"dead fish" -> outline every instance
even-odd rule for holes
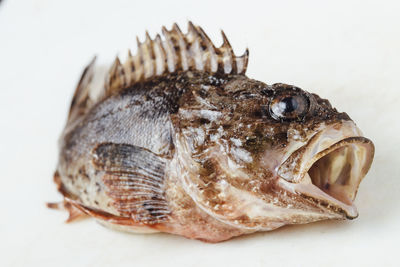
[[[93,217],[106,226],[125,231],[145,233],[165,232],[210,242],[219,242],[233,237],[258,231],[269,231],[287,224],[300,224],[329,219],[353,219],[359,215],[353,202],[360,183],[370,168],[374,153],[374,144],[362,135],[360,130],[347,114],[336,110],[327,100],[292,85],[277,83],[270,85],[245,77],[249,54],[247,49],[242,56],[236,56],[224,33],[222,47],[216,48],[202,28],[189,22],[187,34],[182,33],[176,23],[170,31],[163,27],[163,38],[158,34],[153,40],[147,32],[145,42],[138,41],[137,55],[129,53],[124,64],[117,58],[107,73],[97,66],[95,58],[84,71],[73,97],[67,123],[60,139],[59,162],[53,179],[64,198],[64,202],[48,206],[68,209],[70,215],[68,222],[84,216]]]

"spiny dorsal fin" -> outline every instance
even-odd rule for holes
[[[137,38],[138,51],[134,56],[129,50],[127,59],[123,64],[118,57],[117,57],[109,70],[95,64],[96,56],[86,68],[83,73],[72,100],[68,123],[74,122],[88,111],[94,105],[108,96],[133,85],[136,83],[148,80],[153,77],[162,75],[166,73],[173,73],[179,71],[195,70],[213,73],[238,74],[244,74],[247,67],[249,53],[247,48],[243,55],[238,57],[234,54],[231,46],[223,31],[222,32],[223,43],[220,48],[216,48],[210,39],[200,26],[196,26],[189,22],[188,25],[188,31],[185,35],[175,23],[170,31],[162,26],[164,41],[158,33],[153,40],[146,31],[146,37],[144,42],[140,42]]]
[[[137,38],[138,48],[137,54],[133,56],[129,50],[127,60],[122,64],[117,57],[109,72],[105,86],[107,96],[115,92],[131,86],[135,84],[166,73],[171,73],[179,71],[194,70],[203,71],[213,73],[238,74],[244,74],[247,67],[249,53],[247,48],[243,55],[239,57],[235,55],[231,46],[223,31],[222,30],[223,43],[221,47],[216,48],[212,42],[200,26],[196,26],[189,22],[188,25],[188,32],[184,35],[175,23],[170,31],[163,27],[162,32],[165,39],[163,41],[158,33],[153,40],[146,31],[146,40],[142,43]]]

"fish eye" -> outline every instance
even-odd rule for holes
[[[307,113],[309,109],[310,103],[308,97],[301,92],[295,91],[290,93],[286,92],[276,94],[272,99],[269,106],[269,111],[272,117],[277,120],[284,120],[288,121],[293,120],[302,120]]]

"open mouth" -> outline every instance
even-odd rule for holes
[[[339,142],[327,149],[317,154],[315,161],[309,169],[306,175],[306,179],[310,179],[312,184],[331,197],[347,205],[352,206],[359,184],[368,171],[372,162],[373,154],[373,146],[371,141],[363,137],[350,137]]]
[[[295,152],[281,167],[279,171],[280,177],[291,183],[285,183],[287,187],[296,192],[301,194],[322,206],[327,207],[341,213],[348,218],[354,218],[359,215],[353,203],[360,183],[368,171],[372,163],[374,152],[374,148],[373,144],[369,139],[359,136],[348,137],[336,142],[331,141],[327,144],[321,144],[322,137],[317,137],[318,141],[315,140],[303,148]]]

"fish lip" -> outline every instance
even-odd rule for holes
[[[284,163],[279,166],[277,171],[279,179],[278,182],[281,186],[294,193],[299,194],[322,207],[329,210],[342,215],[342,217],[349,219],[354,219],[358,217],[358,212],[353,202],[357,192],[359,185],[371,166],[374,154],[374,146],[371,140],[362,136],[360,130],[352,123],[345,126],[347,133],[340,136],[335,136],[335,140],[326,145],[321,146],[315,141],[323,137],[324,131],[319,132],[311,138],[307,144],[293,152]],[[344,178],[346,182],[350,183],[349,189],[345,190],[345,185],[336,187],[343,190],[342,195],[347,196],[346,201],[329,193],[329,186],[327,192],[323,191],[320,186],[316,185],[308,173],[317,161],[327,156],[327,158],[331,157],[335,159],[336,151],[342,148],[350,150],[349,154],[354,156],[353,157],[361,162],[357,164],[358,161],[352,161],[350,165],[349,178]],[[292,167],[292,172],[286,169]],[[327,177],[327,181],[330,182],[330,177]],[[349,128],[354,128],[349,132]],[[314,148],[318,145],[318,149]],[[354,168],[356,170],[353,175]],[[335,187],[337,182],[334,182]]]

